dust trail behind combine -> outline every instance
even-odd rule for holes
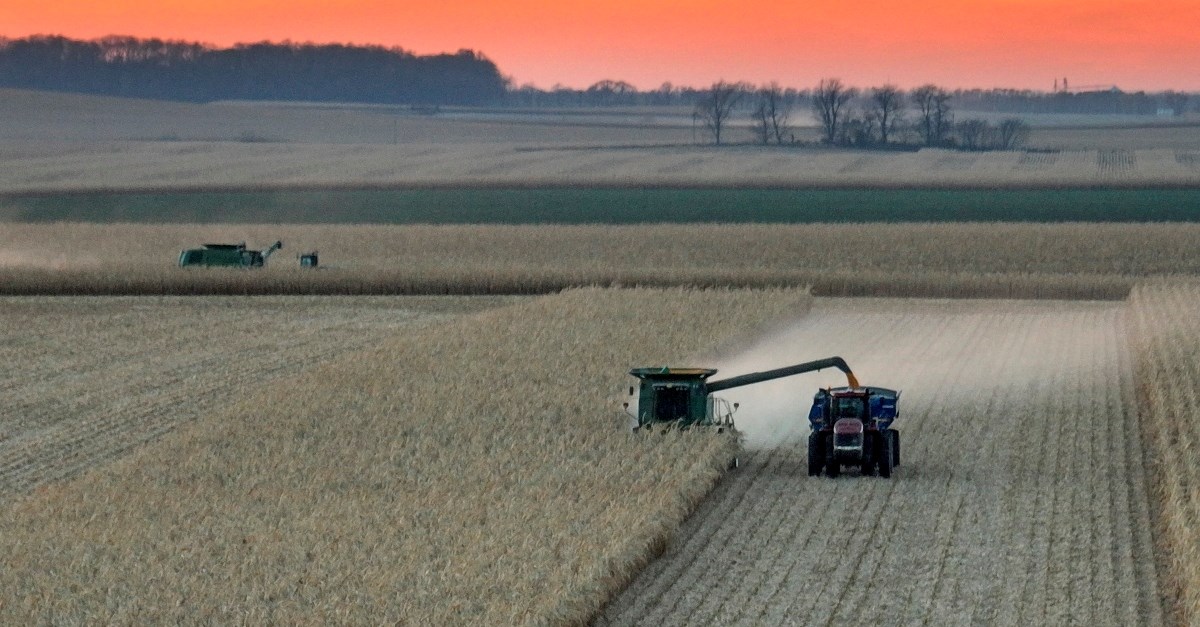
[[[744,467],[730,475],[680,532],[673,546],[608,607],[596,624],[1159,624],[1162,616],[1150,536],[1144,455],[1136,424],[1122,305],[1084,303],[822,300],[810,315],[742,352],[714,362],[725,377],[833,355],[845,357],[862,383],[901,389],[902,464],[891,481],[848,474],[836,480],[806,476],[807,407],[817,387],[845,385],[841,372],[824,371],[728,391],[722,395],[743,405],[736,418],[748,441]]]

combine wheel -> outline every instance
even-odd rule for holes
[[[893,447],[893,466],[900,466],[900,435],[897,429],[888,429],[887,431],[890,435]]]
[[[813,431],[808,438],[808,476],[819,476],[825,464],[825,452],[824,439],[819,431]]]
[[[895,433],[890,430],[884,433],[884,437],[878,441],[879,445],[876,449],[878,456],[878,473],[881,478],[891,478],[894,462],[894,451],[896,450],[895,437]]]

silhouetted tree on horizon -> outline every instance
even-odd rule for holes
[[[918,112],[919,117],[917,130],[926,146],[938,146],[943,144],[953,123],[953,118],[949,104],[951,93],[935,85],[927,84],[912,90],[910,97]]]
[[[784,91],[777,83],[773,82],[758,89],[755,95],[756,99],[752,116],[752,130],[757,141],[765,145],[770,143],[772,139],[779,145],[784,144],[784,136],[790,133],[789,123],[791,108],[790,102],[786,99]]]
[[[839,78],[828,78],[820,81],[812,94],[812,108],[823,129],[824,141],[830,144],[838,143],[842,127],[844,110],[848,104],[857,94],[857,90],[845,86]]]
[[[889,138],[893,130],[900,122],[904,107],[904,92],[894,85],[887,84],[881,87],[876,88],[871,91],[870,102],[871,112],[878,122],[879,126],[879,134],[881,143],[885,145],[889,143]]]
[[[723,129],[745,90],[745,85],[741,83],[732,83],[724,81],[718,81],[702,94],[695,106],[695,114],[703,121],[705,126],[713,136],[716,144],[721,145]]]

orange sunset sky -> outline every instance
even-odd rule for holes
[[[113,34],[196,40],[218,45],[267,40],[395,45],[423,54],[472,48],[486,54],[519,83],[582,87],[604,78],[624,79],[646,90],[669,80],[677,85],[703,85],[721,78],[807,87],[826,76],[836,76],[853,85],[868,86],[890,81],[906,87],[929,81],[950,87],[1012,87],[1050,90],[1056,77],[1068,77],[1072,85],[1116,85],[1125,90],[1200,89],[1200,0],[831,0],[738,2],[699,0],[47,0],[0,0],[0,35],[13,38],[36,34],[60,34],[84,39]]]

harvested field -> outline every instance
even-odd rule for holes
[[[728,375],[834,354],[844,355],[864,383],[901,388],[902,463],[891,481],[848,474],[836,480],[806,477],[807,405],[817,386],[845,384],[839,373],[825,373],[744,388],[726,396],[743,404],[739,425],[749,432],[750,456],[687,521],[662,558],[652,563],[595,621],[596,625],[655,624],[860,624],[1155,625],[1164,619],[1152,542],[1146,450],[1139,431],[1125,313],[1122,305],[1089,303],[845,301],[821,301],[803,321],[719,362]]]
[[[0,194],[63,193],[122,190],[132,191],[366,188],[517,186],[699,186],[778,188],[819,188],[1048,189],[1102,186],[1135,187],[1200,187],[1200,174],[1174,159],[1181,146],[1149,149],[1106,149],[1065,152],[1063,158],[1032,167],[1019,151],[969,153],[940,149],[923,149],[917,152],[863,151],[809,147],[672,145],[668,146],[588,146],[436,143],[366,144],[308,144],[225,142],[125,142],[42,144],[0,152]],[[870,166],[855,161],[870,155]]]
[[[0,414],[0,502],[113,459],[173,429],[222,408],[251,389],[315,367],[338,356],[362,350],[382,336],[411,331],[457,316],[514,301],[504,297],[446,298],[398,297],[276,297],[232,298],[5,298],[0,301]],[[263,420],[271,420],[275,409],[265,405],[254,410]]]
[[[805,111],[796,111],[796,136],[803,145],[776,147],[752,146],[746,111],[731,121],[728,146],[716,147],[693,131],[690,108],[447,109],[436,115],[417,115],[403,107],[281,103],[227,103],[193,104],[0,89],[0,193],[136,190],[452,185],[694,185],[808,187],[886,187],[905,186],[972,188],[1091,186],[1199,186],[1200,173],[1174,159],[1177,151],[1195,150],[1200,143],[1200,125],[1133,116],[1028,116],[1034,125],[1029,147],[1063,151],[1064,158],[1037,163],[1025,160],[1022,152],[964,153],[933,149],[910,152],[832,150],[816,147],[817,134]],[[1043,121],[1089,126],[1040,127]],[[1113,162],[1106,155],[1115,150],[1129,153]]]

